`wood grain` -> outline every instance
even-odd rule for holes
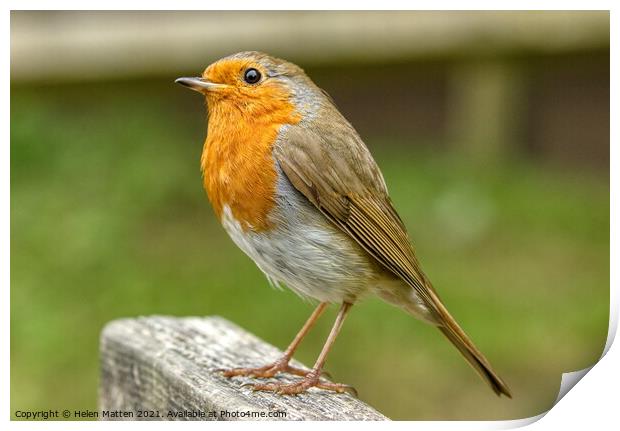
[[[307,393],[296,396],[284,396],[263,392],[255,392],[241,384],[252,382],[252,378],[238,377],[226,379],[214,369],[244,366],[259,366],[278,357],[282,352],[222,317],[196,317],[180,318],[153,316],[134,319],[124,319],[111,322],[103,330],[100,343],[101,378],[100,393],[100,419],[167,420],[387,420],[387,418],[368,405],[348,394],[338,394],[313,388]],[[290,382],[298,377],[279,375],[276,380]],[[303,364],[293,361],[294,365],[305,368]]]

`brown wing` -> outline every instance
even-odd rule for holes
[[[436,318],[440,329],[497,394],[503,393],[510,396],[509,390],[505,384],[495,373],[486,359],[455,321],[441,302],[429,281],[420,268],[404,226],[392,204],[379,168],[355,130],[344,120],[339,122],[331,122],[323,127],[320,134],[314,129],[302,126],[289,126],[282,140],[274,147],[274,156],[291,183],[331,221],[349,235],[386,268],[412,287]]]
[[[293,126],[286,132],[285,141],[274,148],[274,156],[292,184],[334,223],[356,240],[364,249],[388,269],[411,285],[422,298],[433,308],[434,296],[428,292],[433,289],[421,270],[410,243],[404,225],[393,207],[380,171],[366,147],[349,124],[337,126],[330,125],[327,132],[320,135],[310,129]]]

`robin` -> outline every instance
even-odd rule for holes
[[[404,225],[390,199],[382,173],[358,133],[339,111],[330,96],[320,88],[295,64],[258,52],[242,52],[221,59],[207,67],[201,77],[183,77],[175,81],[204,95],[208,106],[208,131],[201,158],[203,184],[216,215],[231,238],[260,268],[273,286],[285,285],[299,295],[320,302],[281,358],[263,367],[223,370],[224,376],[249,376],[267,378],[283,372],[301,376],[295,383],[255,383],[253,389],[296,395],[314,387],[340,392],[352,390],[350,386],[329,381],[321,377],[324,363],[351,307],[364,296],[372,294],[439,329],[497,394],[511,397],[509,389],[447,310],[417,260]],[[289,362],[301,341],[330,303],[341,304],[335,322],[312,370],[308,371],[291,366]]]

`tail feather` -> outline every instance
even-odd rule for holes
[[[468,362],[489,385],[494,392],[499,396],[504,395],[512,399],[512,395],[506,383],[499,377],[483,354],[477,348],[451,315],[439,299],[433,289],[431,289],[431,295],[434,299],[438,328],[459,351]]]
[[[499,396],[503,394],[510,398],[512,398],[511,392],[506,384],[493,370],[483,354],[472,345],[473,349],[465,343],[453,332],[448,328],[444,326],[439,326],[438,328],[459,351],[468,362],[487,383],[495,393]],[[468,340],[470,345],[472,343]]]

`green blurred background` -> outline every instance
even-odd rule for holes
[[[393,419],[512,419],[535,415],[549,408],[557,395],[562,373],[593,365],[606,341],[609,307],[609,14],[588,12],[510,13],[342,13],[219,13],[13,12],[11,16],[11,409],[97,409],[98,339],[102,327],[112,319],[142,315],[222,315],[283,349],[313,309],[290,292],[273,291],[255,265],[235,247],[218,224],[202,190],[198,163],[207,122],[201,97],[172,84],[176,76],[195,75],[220,56],[246,49],[263,50],[299,63],[328,92],[360,132],[381,167],[395,203],[414,240],[421,261],[451,311],[513,389],[514,400],[497,399],[436,330],[373,298],[355,306],[326,365],[334,379],[355,385],[362,399]],[[334,306],[298,350],[297,359],[313,364],[335,315]]]

